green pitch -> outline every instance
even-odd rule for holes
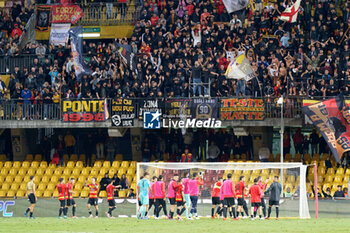
[[[239,232],[270,232],[349,232],[349,219],[341,219],[337,218],[327,219],[311,219],[307,220],[287,219],[282,219],[277,221],[274,219],[261,221],[257,220],[253,221],[247,219],[236,221],[230,220],[224,221],[221,219],[203,219],[191,221],[161,220],[138,220],[134,218],[123,218],[109,219],[105,218],[93,219],[82,218],[74,219],[63,219],[39,217],[33,220],[25,218],[0,218],[0,232],[11,233],[9,232],[27,233],[34,232],[43,233],[60,232],[58,233],[69,232],[129,232],[136,233],[140,232],[145,233],[149,232],[151,233],[176,232],[183,233],[187,232],[194,233],[201,233]]]

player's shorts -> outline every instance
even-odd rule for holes
[[[224,205],[224,200],[220,200],[220,204]]]
[[[72,206],[76,204],[74,199],[67,199],[67,206]]]
[[[232,197],[228,198],[224,198],[224,205],[228,207],[234,206],[235,204],[235,199]]]
[[[173,198],[169,198],[170,205],[176,205],[176,201],[175,197]]]
[[[108,200],[109,207],[115,207],[116,205],[116,203],[114,199],[110,199],[112,200]]]
[[[269,205],[271,206],[275,205],[279,205],[280,204],[279,201],[269,200]]]
[[[141,195],[139,196],[141,204],[142,205],[149,205],[149,196],[148,195],[146,196]]]
[[[35,204],[36,203],[36,199],[34,194],[32,193],[31,192],[28,196],[29,201],[31,204]]]
[[[252,201],[251,206],[251,207],[255,207],[259,208],[261,206],[261,202],[255,202],[253,203]]]
[[[155,205],[155,199],[149,199],[149,203],[150,207],[151,205]]]
[[[88,200],[88,204],[95,206],[99,205],[98,204],[98,199],[96,198],[89,198]]]
[[[239,198],[237,199],[238,203],[238,206],[243,206],[245,201],[244,198]]]
[[[60,204],[60,207],[65,207],[66,205],[66,200],[59,200]]]
[[[212,205],[219,205],[220,203],[220,197],[212,197]]]
[[[176,201],[177,208],[178,207],[182,206],[186,203],[183,201]]]

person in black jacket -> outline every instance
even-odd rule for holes
[[[273,182],[270,186],[266,191],[265,193],[270,193],[269,204],[268,213],[268,217],[265,219],[270,219],[271,209],[272,211],[272,206],[275,206],[276,210],[276,219],[278,219],[279,215],[279,206],[280,198],[282,191],[282,187],[280,183],[278,181],[279,177],[278,176],[274,176]]]
[[[105,173],[104,177],[102,178],[100,182],[100,186],[99,193],[102,191],[106,191],[107,184],[108,185],[111,181],[109,178],[109,177],[108,173]]]
[[[338,198],[336,197],[341,197],[345,198],[345,195],[343,189],[342,191],[342,186],[340,185],[337,186],[337,191],[335,192],[333,197]]]
[[[44,157],[48,164],[51,162],[50,154],[51,152],[51,143],[46,135],[44,138],[41,146],[42,150],[43,157]]]

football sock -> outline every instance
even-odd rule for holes
[[[253,214],[252,216],[251,214],[251,218],[254,218]]]
[[[254,217],[256,217],[257,211],[255,209],[254,213]]]
[[[276,207],[276,218],[280,217],[279,216],[279,207]]]
[[[92,215],[92,211],[89,211],[89,215]]]
[[[229,214],[231,218],[232,216],[232,211],[229,211]]]
[[[170,211],[170,217],[172,220],[174,213],[174,212]]]
[[[232,209],[233,217],[236,218],[236,212],[234,206]]]
[[[24,212],[28,213],[30,210],[30,208],[26,208],[28,209]]]
[[[64,217],[65,216],[67,215],[68,208],[66,206],[63,210]]]
[[[98,216],[98,210],[96,210],[96,216]]]
[[[145,214],[146,217],[148,215],[148,211],[146,211]]]
[[[33,212],[30,212],[30,217],[33,217]]]
[[[183,213],[186,209],[187,208],[183,207],[180,212],[180,215],[184,214]]]
[[[59,208],[59,215],[60,217],[63,211],[63,208]]]
[[[271,212],[272,208],[273,207],[269,207],[268,210],[268,217],[270,217]]]
[[[223,211],[224,218],[227,218],[227,207],[225,207],[224,206]]]
[[[248,212],[248,208],[245,204],[243,207],[244,208],[244,212],[245,212],[247,216],[249,216]]]
[[[260,220],[262,217],[262,215],[259,215]]]
[[[211,216],[214,217],[214,215],[215,209],[213,207],[211,210]]]
[[[75,216],[76,207],[74,205],[72,208],[72,215]]]
[[[266,207],[264,207],[262,208],[264,217],[266,217]]]
[[[242,217],[244,217],[244,212],[241,212]]]

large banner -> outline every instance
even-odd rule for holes
[[[118,99],[112,99],[111,106],[111,115],[112,125],[118,127],[127,127],[134,126],[134,120],[136,117],[136,106],[135,108],[136,101],[133,99],[120,98]]]
[[[265,118],[265,105],[263,99],[253,99],[247,98],[249,99],[239,98],[231,98],[229,99],[221,99],[220,118],[222,121],[241,120],[254,120],[258,121],[266,119]]]
[[[157,112],[162,113],[162,107],[164,102],[162,100],[158,99],[140,99],[138,103],[139,108],[138,109],[138,115],[141,120],[143,117],[144,112]]]
[[[71,47],[72,55],[74,59],[74,65],[75,73],[77,77],[77,79],[79,82],[84,74],[88,75],[92,73],[91,69],[84,63],[82,56],[83,51],[82,50],[82,36],[83,28],[80,26],[73,28],[69,30],[69,34],[71,39]]]
[[[36,30],[41,31],[47,31],[50,23],[51,19],[52,6],[44,5],[38,5],[36,8]]]
[[[303,107],[303,113],[306,114],[316,127],[321,133],[328,145],[338,163],[345,152],[350,150],[350,125],[349,127],[350,119],[350,108],[346,106],[344,100],[342,96],[339,96],[333,99],[327,100],[311,105]]]
[[[192,117],[191,110],[192,99],[166,99],[165,102],[165,108],[163,116],[163,118],[178,119],[185,120],[183,119],[188,119]]]
[[[65,46],[68,42],[69,36],[69,30],[71,26],[70,22],[66,24],[53,24],[51,25],[50,40],[50,44],[57,45],[61,45]]]
[[[77,5],[65,5],[67,6],[59,5],[56,5],[52,6],[52,23],[70,23],[75,24],[83,15],[84,14],[82,9]]]
[[[208,99],[198,98],[194,98],[192,102],[191,110],[192,116],[193,119],[206,120],[210,118],[212,119],[216,119],[218,116],[218,102],[216,98]]]
[[[62,121],[65,122],[100,122],[105,121],[108,117],[108,111],[107,106],[105,100],[62,100]]]

